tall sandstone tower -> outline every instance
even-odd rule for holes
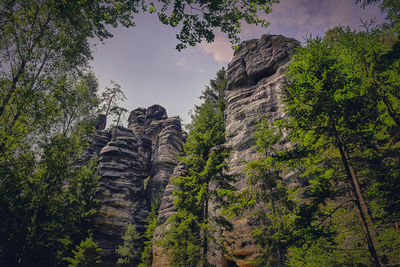
[[[228,66],[227,73],[227,86],[226,91],[227,107],[225,116],[226,120],[226,145],[232,149],[229,161],[229,173],[238,177],[235,186],[239,191],[247,188],[247,178],[242,172],[247,162],[257,159],[258,155],[254,147],[255,143],[254,133],[256,124],[262,119],[267,117],[272,121],[285,117],[279,97],[285,81],[284,72],[295,49],[299,45],[298,41],[278,35],[265,35],[258,39],[249,40],[240,44]],[[216,266],[252,266],[248,264],[257,256],[259,250],[255,245],[250,232],[253,224],[250,217],[245,216],[233,220],[233,232],[223,234],[227,241],[225,245],[226,255],[216,252],[210,255],[209,261]],[[158,219],[159,225],[155,232],[154,240],[162,239],[163,234],[168,228],[168,218],[174,212],[172,202],[172,193],[174,185],[169,183],[165,191],[162,201]],[[161,267],[170,266],[170,254],[161,248],[154,241],[153,250],[153,267]],[[174,175],[181,175],[185,173],[184,165],[180,164],[175,168]],[[296,181],[292,177],[286,177],[292,180],[293,186]],[[282,148],[291,144],[282,144]]]

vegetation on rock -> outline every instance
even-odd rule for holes
[[[188,176],[174,177],[173,181],[178,187],[173,193],[176,212],[169,219],[170,227],[165,236],[164,245],[171,250],[173,255],[172,264],[182,266],[194,266],[200,263],[208,267],[208,256],[210,247],[215,248],[215,239],[213,235],[217,227],[229,227],[228,221],[216,213],[228,205],[227,198],[233,194],[233,188],[230,184],[232,177],[226,174],[227,166],[225,160],[229,154],[228,149],[224,146],[225,140],[224,109],[226,105],[224,95],[226,85],[225,70],[223,69],[217,73],[217,77],[209,82],[211,86],[207,86],[201,97],[204,101],[201,105],[196,107],[191,123],[188,127],[189,131],[184,148],[184,155],[181,160],[189,169]]]

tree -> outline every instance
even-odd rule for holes
[[[118,101],[122,101],[126,100],[126,97],[121,89],[121,86],[115,82],[116,81],[111,80],[112,87],[106,87],[104,91],[102,92],[101,97],[102,106],[101,109],[102,112],[105,112],[106,117],[107,116],[111,113],[116,113],[118,110],[118,104],[117,106]]]
[[[164,245],[172,250],[174,265],[195,266],[200,263],[204,266],[208,266],[208,257],[211,243],[216,241],[213,235],[216,225],[223,226],[229,226],[223,216],[218,216],[212,213],[210,203],[214,205],[212,211],[220,210],[228,203],[227,198],[232,195],[233,187],[229,184],[233,178],[226,174],[227,166],[225,160],[230,153],[224,145],[225,139],[225,129],[223,112],[225,105],[225,99],[223,93],[225,82],[225,72],[223,68],[217,75],[216,79],[212,80],[203,95],[204,102],[199,106],[195,108],[195,113],[189,126],[189,133],[184,148],[184,155],[181,160],[189,167],[189,175],[172,178],[178,189],[173,192],[175,198],[174,205],[177,212],[169,218],[170,228],[165,237]]]
[[[369,130],[364,127],[370,124],[375,114],[370,108],[370,100],[365,95],[359,94],[355,78],[349,77],[344,73],[341,65],[326,43],[318,38],[308,41],[306,48],[298,50],[288,70],[289,83],[286,87],[285,102],[289,116],[295,126],[293,128],[300,134],[315,142],[314,148],[320,147],[321,151],[334,148],[340,153],[341,160],[350,185],[355,204],[360,216],[360,223],[363,228],[370,253],[372,262],[377,266],[381,266],[371,236],[371,217],[362,194],[359,181],[352,164],[350,152],[357,139],[359,140],[361,131]]]
[[[262,248],[262,253],[258,257],[256,261],[256,265],[271,266],[284,266],[286,249],[290,244],[292,226],[294,219],[294,209],[295,205],[288,192],[287,182],[284,178],[284,170],[280,158],[282,151],[277,150],[277,146],[284,140],[282,130],[274,126],[265,117],[257,126],[257,130],[255,134],[257,151],[259,155],[260,159],[249,162],[246,166],[243,172],[247,174],[249,186],[238,194],[237,204],[233,206],[237,213],[241,215],[243,211],[247,210],[251,211],[249,216],[255,219],[254,227],[251,232],[256,244]]]
[[[161,199],[157,198],[154,203],[152,203],[150,212],[149,213],[147,218],[146,219],[147,227],[146,225],[146,230],[144,236],[146,240],[144,242],[144,247],[143,251],[141,255],[141,260],[139,266],[140,267],[151,267],[153,262],[153,249],[152,251],[153,243],[153,237],[156,229],[158,225],[158,213],[161,203]]]
[[[9,150],[3,147],[26,137],[31,132],[38,120],[45,119],[40,111],[47,95],[54,88],[68,75],[72,74],[76,75],[86,66],[91,56],[89,39],[96,37],[103,40],[112,36],[108,27],[122,25],[128,27],[134,26],[133,15],[140,12],[157,13],[161,22],[176,27],[182,24],[181,32],[176,36],[180,42],[176,48],[181,49],[188,45],[195,45],[204,39],[209,42],[214,40],[213,28],[219,28],[228,35],[231,40],[237,40],[242,19],[249,23],[256,23],[267,24],[264,20],[259,18],[257,13],[260,9],[268,13],[273,0],[229,1],[188,1],[176,0],[172,2],[161,0],[147,2],[142,0],[128,1],[121,0],[81,1],[13,1],[5,0],[1,2],[0,13],[0,40],[0,78],[1,82],[0,103],[0,141],[1,151]],[[15,129],[19,125],[24,125],[25,130]]]
[[[135,226],[131,224],[129,224],[123,237],[122,237],[124,242],[123,246],[118,246],[117,250],[116,248],[116,253],[120,256],[118,259],[117,263],[120,264],[130,264],[135,263],[137,264],[140,258],[141,253],[140,249],[140,245],[142,237],[137,231]]]
[[[73,251],[74,255],[73,259],[69,257],[64,259],[68,262],[70,262],[69,267],[88,267],[92,266],[101,262],[99,253],[101,250],[96,242],[93,241],[92,236],[91,236],[80,242],[80,244],[76,246],[76,250]]]
[[[94,161],[79,167],[77,163],[82,161],[82,155],[88,143],[88,136],[93,130],[92,116],[98,101],[95,95],[97,83],[93,75],[87,74],[88,63],[92,56],[89,40],[95,38],[103,40],[112,36],[109,29],[121,25],[128,27],[134,26],[133,15],[140,12],[157,13],[161,21],[174,27],[182,25],[177,48],[182,50],[187,44],[194,45],[204,40],[212,41],[214,37],[212,30],[218,27],[232,39],[237,37],[242,19],[252,23],[265,23],[258,16],[257,11],[263,9],[269,12],[272,1],[186,1],[176,0],[172,3],[162,0],[151,2],[140,0],[131,1],[117,0],[84,1],[76,0],[69,1],[41,0],[36,1],[4,0],[0,2],[0,172],[0,213],[5,219],[1,221],[0,256],[1,264],[9,266],[34,264],[48,266],[62,265],[61,260],[70,253],[73,246],[87,235],[87,220],[96,210],[93,196],[97,184],[96,165]]]
[[[97,187],[97,164],[96,159],[80,164],[83,160],[84,151],[87,147],[89,135],[93,130],[94,111],[97,107],[96,86],[84,77],[80,80],[66,80],[58,87],[66,90],[54,90],[47,100],[40,116],[47,116],[41,123],[36,125],[37,129],[29,134],[30,139],[26,140],[20,139],[16,146],[7,143],[7,153],[0,154],[0,169],[1,215],[5,218],[0,225],[2,232],[0,243],[0,260],[1,264],[12,266],[19,265],[29,266],[30,264],[51,265],[55,266],[63,264],[62,258],[70,254],[73,246],[85,236],[90,226],[89,217],[96,212],[96,204],[94,200],[94,194]],[[15,129],[24,129],[22,124]]]
[[[400,74],[397,67],[399,63],[400,57],[396,58],[393,54],[393,45],[398,41],[398,37],[392,33],[390,29],[384,25],[357,33],[343,28],[338,27],[328,32],[326,40],[336,47],[339,58],[351,58],[351,65],[346,65],[346,71],[352,74],[359,78],[360,89],[364,94],[370,98],[370,103],[374,110],[377,121],[370,126],[376,130],[364,139],[364,144],[369,141],[368,159],[366,154],[358,156],[364,159],[358,160],[359,168],[364,170],[362,175],[370,178],[366,178],[372,188],[368,195],[373,196],[373,202],[380,202],[381,209],[384,205],[391,211],[384,216],[382,216],[390,220],[394,220],[398,213],[395,207],[397,202],[391,190],[398,190],[396,185],[397,175],[397,156],[399,152],[396,147],[400,140],[398,134],[399,128],[399,111],[400,95],[398,89],[400,78]],[[391,55],[391,61],[387,61],[387,55]],[[372,210],[377,210],[375,206]],[[334,43],[331,39],[335,39]],[[381,192],[379,188],[383,189]]]
[[[393,181],[398,179],[396,166],[384,162],[396,162],[399,154],[395,144],[399,142],[398,136],[399,124],[398,120],[400,97],[397,87],[400,77],[396,65],[398,60],[386,61],[386,57],[392,50],[397,38],[385,26],[372,28],[365,23],[365,31],[356,33],[348,29],[337,27],[328,32],[324,39],[317,38],[308,40],[307,46],[298,50],[288,70],[289,81],[284,94],[292,132],[292,139],[320,155],[324,155],[321,167],[326,168],[328,160],[339,164],[334,167],[338,172],[344,174],[351,193],[373,264],[379,267],[381,263],[376,250],[378,242],[377,219],[381,220],[380,216],[374,218],[377,209],[382,211],[391,206],[390,210],[394,212],[393,200],[386,199],[386,205],[381,202],[382,194],[372,193],[378,188],[394,186]],[[387,190],[385,196],[392,195]],[[378,208],[376,202],[381,203]],[[381,259],[386,257],[382,254]]]
[[[270,203],[270,209],[256,214],[258,219],[264,219],[263,226],[253,231],[255,241],[263,247],[265,253],[259,257],[264,264],[271,263],[285,253],[284,261],[291,266],[332,266],[366,264],[397,264],[399,259],[391,251],[397,250],[396,237],[399,233],[395,225],[398,220],[398,196],[394,196],[392,189],[397,191],[399,148],[399,128],[397,123],[399,96],[397,89],[399,78],[396,59],[388,62],[387,55],[391,53],[398,37],[385,25],[372,28],[366,23],[365,31],[355,32],[347,28],[337,27],[327,32],[324,39],[316,38],[307,40],[307,45],[297,50],[287,72],[288,82],[282,95],[287,118],[272,125],[264,124],[257,133],[257,145],[263,153],[260,160],[249,163],[247,167],[250,185],[249,192],[243,192],[242,206],[252,206],[259,202]],[[295,172],[302,187],[290,201],[291,190],[287,189],[281,176],[288,170]],[[280,132],[294,144],[283,151],[274,150],[274,144],[280,141]],[[283,208],[284,228],[279,222],[276,211],[276,206]],[[363,251],[370,251],[369,259]]]
[[[60,3],[55,1],[51,1],[45,4],[54,11],[55,18],[63,22],[69,23],[85,30],[91,35],[90,37],[96,36],[101,39],[108,38],[112,36],[107,27],[110,25],[115,27],[119,24],[128,27],[134,26],[133,14],[141,12],[157,13],[159,18],[162,23],[175,27],[182,24],[182,28],[177,36],[180,43],[177,47],[180,49],[184,48],[187,44],[194,45],[200,42],[203,38],[209,42],[214,40],[213,28],[220,28],[222,32],[226,33],[229,38],[237,42],[237,36],[240,31],[240,27],[243,20],[251,24],[255,23],[257,24],[266,25],[266,21],[258,17],[258,12],[261,11],[267,13],[271,12],[271,4],[278,1],[257,0],[245,1],[240,0],[232,1],[190,1],[176,0],[172,2],[163,0],[151,1],[136,0],[134,1],[113,1],[103,0],[101,1],[69,1],[66,3]],[[1,27],[10,22],[11,10],[20,6],[23,2],[8,1],[2,1],[1,18]]]
[[[120,107],[114,107],[112,110],[112,112],[115,112],[116,116],[118,116],[116,120],[114,120],[116,123],[116,127],[118,127],[120,123],[121,119],[121,116],[128,111],[127,109]]]

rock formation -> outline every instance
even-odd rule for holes
[[[164,232],[168,230],[168,219],[175,211],[173,205],[173,198],[172,194],[175,187],[171,180],[170,181],[165,189],[164,193],[160,207],[158,217],[158,226],[155,231],[153,239],[153,267],[162,267],[169,266],[170,260],[171,259],[170,254],[157,244],[162,238]],[[175,168],[172,177],[176,177],[183,176],[187,175],[187,171],[186,167],[183,163],[179,163]]]
[[[169,180],[178,161],[178,157],[182,150],[182,131],[179,117],[174,117],[168,118],[165,109],[158,105],[154,105],[146,109],[140,108],[131,112],[128,128],[139,135],[139,141],[140,160],[143,165],[144,177],[149,177],[146,188],[146,196],[149,202],[153,201],[157,198],[161,198],[164,190],[167,185]]]
[[[94,219],[94,236],[102,251],[102,266],[115,266],[117,259],[115,249],[122,244],[122,237],[127,227],[130,223],[135,225],[138,232],[145,231],[144,220],[148,214],[149,208],[156,197],[161,197],[177,163],[178,157],[182,150],[182,131],[179,117],[168,118],[165,109],[158,105],[153,105],[147,109],[139,108],[130,113],[128,128],[118,127],[108,130],[102,130],[104,121],[100,121],[101,126],[97,127],[97,133],[91,139],[91,145],[87,152],[87,158],[99,157],[98,171],[100,176],[99,181],[100,187],[97,193],[96,198],[100,203],[99,212]]]
[[[272,121],[284,117],[280,100],[280,94],[285,78],[284,73],[295,47],[299,45],[298,41],[278,35],[264,35],[261,39],[245,41],[240,45],[227,69],[227,85],[226,96],[227,100],[226,119],[226,134],[227,146],[233,148],[229,162],[230,174],[240,175],[236,186],[239,191],[247,187],[247,178],[241,173],[247,162],[257,158],[257,153],[254,147],[255,141],[254,137],[255,125],[263,118],[267,117]],[[226,264],[235,262],[236,266],[246,266],[257,255],[257,249],[253,243],[250,231],[251,223],[245,215],[244,217],[233,221],[234,231],[228,235],[228,241],[231,245],[226,248],[229,256],[224,259]]]
[[[272,121],[284,117],[279,97],[282,86],[285,80],[284,71],[288,65],[292,53],[299,42],[279,35],[264,35],[260,40],[255,39],[243,42],[235,52],[232,62],[228,65],[227,74],[227,87],[226,91],[227,107],[225,116],[226,120],[226,134],[227,146],[233,149],[229,160],[230,174],[238,176],[238,180],[235,185],[238,190],[244,189],[247,185],[247,177],[241,173],[247,162],[258,158],[254,147],[255,141],[254,136],[255,126],[262,118],[267,117]],[[208,260],[216,266],[251,266],[250,261],[254,259],[258,252],[251,235],[251,223],[248,217],[233,220],[234,231],[225,234],[226,242],[226,254],[222,255],[217,253]],[[169,184],[163,198],[159,216],[159,226],[156,230],[154,237],[156,241],[162,237],[162,233],[168,228],[167,218],[173,213],[172,199],[171,197],[173,186]],[[153,245],[153,267],[170,266],[168,253],[155,245]],[[175,175],[183,171],[178,165]]]
[[[100,181],[100,189],[96,197],[100,203],[99,212],[94,220],[95,230],[94,235],[103,251],[104,258],[103,262],[112,263],[118,261],[114,252],[117,246],[121,244],[121,238],[130,222],[134,224],[139,232],[143,232],[144,228],[144,224],[143,220],[147,217],[148,211],[143,188],[144,188],[137,151],[137,139],[134,133],[127,129],[120,127],[116,127],[112,132],[112,140],[104,147],[100,150],[100,162],[98,170],[101,175]]]
[[[168,228],[168,218],[174,213],[172,192],[174,188],[169,177],[184,175],[187,170],[183,164],[178,164],[178,157],[182,150],[182,132],[179,117],[168,118],[165,109],[157,104],[147,108],[139,108],[132,111],[129,117],[128,129],[119,126],[112,132],[98,130],[98,134],[92,139],[92,146],[89,151],[91,156],[100,155],[99,169],[101,176],[98,198],[101,204],[99,215],[95,219],[96,232],[95,237],[104,251],[107,266],[113,266],[116,260],[114,250],[121,242],[121,237],[129,223],[134,223],[139,231],[143,231],[143,220],[147,215],[151,202],[162,197],[161,206],[158,217],[158,226],[154,234],[153,251],[153,267],[170,266],[170,254],[159,247],[157,242]],[[280,93],[285,80],[284,71],[289,64],[290,56],[299,42],[279,35],[265,35],[260,39],[245,41],[240,45],[227,69],[227,81],[226,96],[227,100],[226,119],[226,145],[232,149],[229,161],[230,173],[238,177],[236,188],[240,191],[247,187],[247,178],[242,172],[247,162],[257,158],[254,135],[256,125],[262,118],[267,117],[272,121],[284,117],[280,100]],[[251,266],[249,262],[257,256],[258,250],[253,242],[250,231],[253,224],[247,216],[232,221],[234,228],[233,232],[225,233],[225,254],[218,254],[209,260],[217,266]],[[291,145],[287,143],[283,147]]]

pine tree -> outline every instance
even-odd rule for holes
[[[210,216],[210,204],[212,200],[215,205],[214,210],[220,209],[227,203],[227,199],[232,193],[233,188],[230,184],[233,178],[226,174],[227,166],[225,161],[229,154],[227,149],[224,145],[225,139],[224,111],[225,107],[224,89],[226,85],[225,70],[221,69],[217,74],[217,78],[211,81],[201,97],[205,101],[199,106],[195,107],[195,112],[192,116],[192,123],[188,126],[189,132],[184,148],[184,155],[181,160],[188,166],[189,172],[188,176],[174,178],[173,180],[178,189],[173,194],[175,198],[174,205],[177,211],[169,220],[171,227],[166,236],[165,245],[173,251],[173,265],[194,266],[200,263],[204,266],[208,266],[208,256],[211,243],[215,241],[213,235],[214,225],[218,220],[218,225],[229,225],[222,216]]]
[[[116,253],[120,256],[118,259],[117,263],[120,264],[130,264],[135,263],[136,265],[139,261],[141,253],[140,246],[142,240],[142,236],[137,232],[135,225],[129,224],[127,228],[123,237],[122,238],[124,242],[122,246],[118,246],[117,250],[116,248]]]
[[[294,210],[295,205],[288,191],[288,184],[284,177],[285,174],[280,157],[281,151],[277,150],[277,146],[284,141],[283,135],[281,130],[269,122],[268,119],[263,119],[257,126],[257,130],[255,134],[257,151],[259,155],[260,159],[249,162],[243,171],[247,174],[249,186],[239,194],[238,204],[234,208],[240,211],[251,210],[250,217],[255,218],[255,227],[251,232],[256,244],[263,249],[261,253],[254,264],[266,266],[284,266],[286,249],[290,244],[292,225],[294,218]]]
[[[76,246],[76,250],[73,250],[74,257],[73,258],[69,257],[65,258],[66,261],[70,263],[67,267],[88,267],[93,266],[101,262],[99,253],[101,250],[96,242],[94,242],[91,236],[80,242],[80,244]]]

